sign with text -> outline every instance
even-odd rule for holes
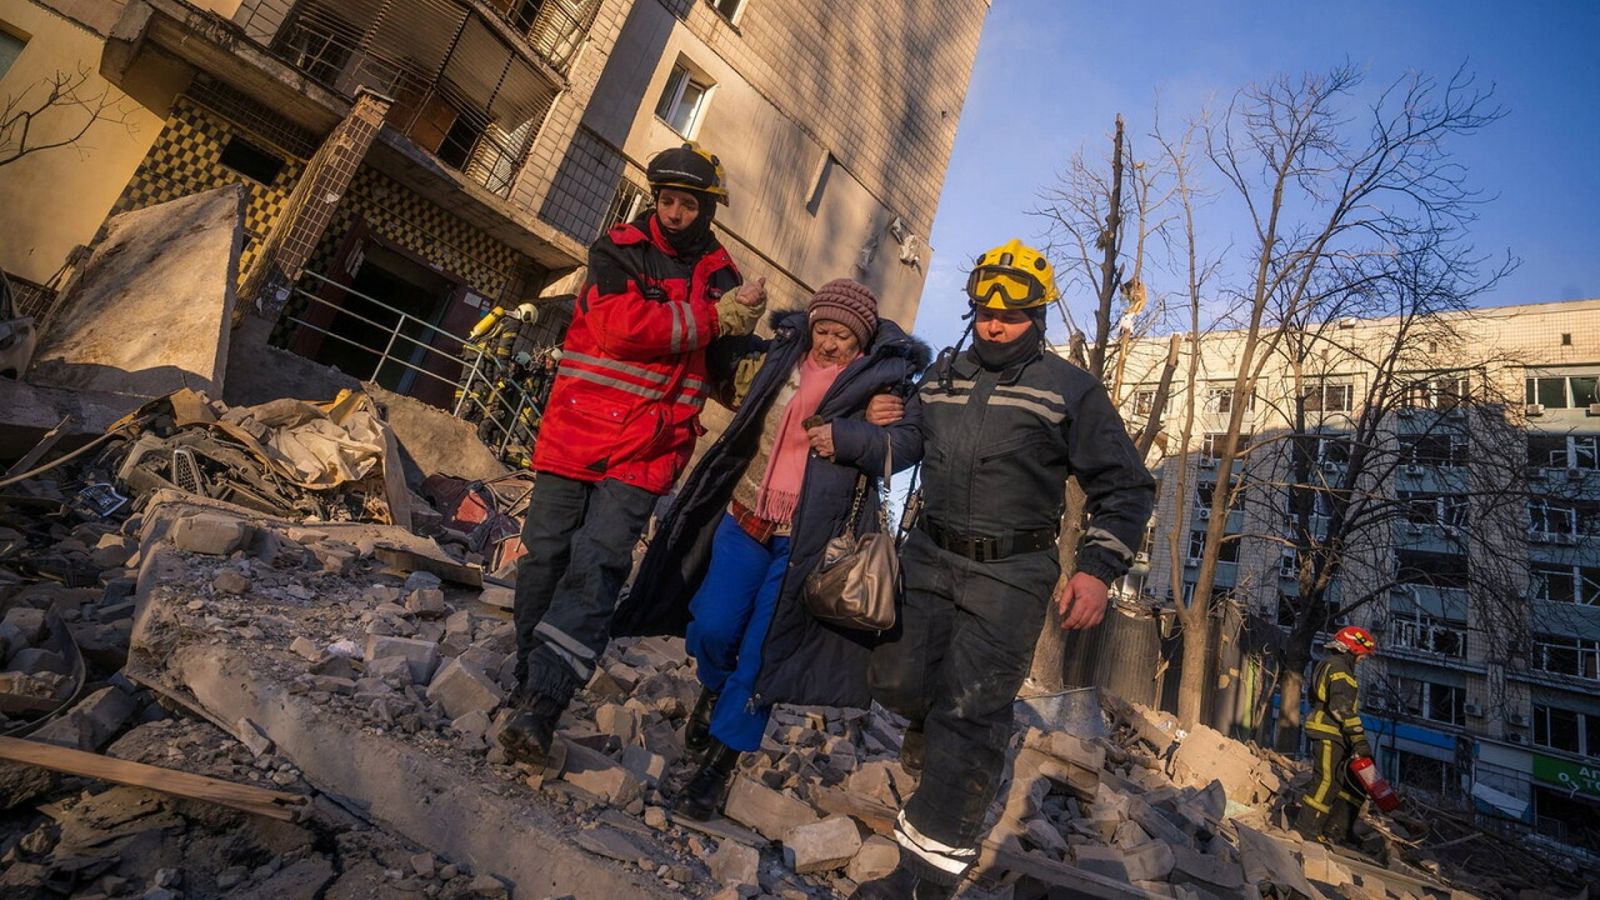
[[[1590,797],[1600,798],[1600,766],[1590,766],[1537,754],[1533,754],[1533,779],[1574,790]]]

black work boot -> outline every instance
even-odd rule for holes
[[[551,698],[535,695],[521,702],[498,737],[509,761],[539,766],[546,763],[554,737],[556,726],[563,711],[563,705]]]
[[[920,775],[924,764],[925,746],[924,733],[921,723],[914,722],[908,725],[904,733],[900,750],[900,764],[909,774]]]
[[[1323,831],[1326,820],[1326,814],[1317,810],[1302,800],[1294,825],[1295,829],[1305,841],[1325,841]]]
[[[941,885],[919,877],[902,863],[888,875],[861,883],[851,895],[851,900],[946,900],[954,895],[955,887]]]
[[[741,754],[715,739],[711,739],[704,760],[675,801],[673,812],[697,821],[706,821],[719,813],[731,778]]]
[[[687,721],[684,734],[684,742],[686,751],[697,754],[703,752],[711,742],[710,723],[713,710],[720,694],[703,687],[700,696]]]

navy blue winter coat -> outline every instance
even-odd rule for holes
[[[828,541],[844,532],[859,472],[881,478],[886,435],[892,444],[895,470],[907,468],[922,459],[921,408],[913,383],[929,362],[930,350],[891,321],[881,320],[872,345],[839,375],[819,406],[818,415],[833,421],[835,460],[810,456],[792,526],[789,566],[763,646],[762,667],[755,684],[756,702],[865,707],[870,703],[865,673],[877,634],[821,623],[806,611],[801,593],[804,579],[816,566]],[[810,346],[806,313],[794,312],[778,316],[771,341],[752,338],[729,346],[739,355],[765,352],[765,358],[727,430],[707,451],[684,483],[642,561],[631,589],[619,606],[613,624],[613,635],[683,634],[690,619],[689,605],[709,566],[714,532],[728,509],[735,485],[757,451],[763,421],[777,394]],[[869,399],[886,388],[906,397],[905,417],[888,428],[868,424],[863,417]],[[857,530],[875,529],[879,493],[869,485]]]

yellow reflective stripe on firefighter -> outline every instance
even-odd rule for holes
[[[1322,813],[1328,813],[1330,809],[1327,799],[1334,787],[1333,744],[1328,741],[1320,741],[1320,755],[1316,769],[1317,782],[1313,791],[1304,796],[1303,803]]]
[[[1360,716],[1355,716],[1344,719],[1344,726],[1347,728],[1359,728],[1363,727],[1363,721]]]
[[[1330,673],[1328,680],[1340,680],[1348,682],[1353,687],[1359,687],[1357,681],[1351,674],[1338,671]]]

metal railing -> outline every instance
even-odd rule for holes
[[[503,20],[526,39],[536,53],[557,71],[565,74],[592,24],[599,6],[598,0],[515,0],[507,8],[495,10]]]
[[[273,54],[339,94],[350,96],[362,85],[395,98],[388,123],[446,164],[499,196],[507,196],[526,159],[534,135],[560,87],[503,42],[473,4],[434,0],[387,9],[373,21],[359,24],[346,20],[334,0],[302,0],[271,42]],[[554,36],[557,27],[545,18],[536,18],[533,28],[548,31],[548,51],[535,44],[532,49],[548,63],[551,53],[570,54]],[[574,49],[583,38],[582,32],[567,36]]]
[[[407,373],[393,383],[399,394],[419,377],[431,379],[454,392],[448,411],[455,417],[477,424],[480,439],[501,459],[518,459],[518,453],[530,454],[544,410],[537,397],[509,373],[507,364],[486,352],[485,347],[317,273],[306,270],[302,275],[319,287],[341,291],[346,302],[336,302],[299,284],[292,291],[303,302],[284,317],[297,327],[373,355],[375,359],[365,381],[381,384],[380,377],[400,370]],[[381,346],[361,340],[336,328],[341,316],[382,332]],[[356,298],[381,310],[385,322],[347,307],[348,299]],[[319,307],[329,310],[333,316],[326,322],[315,321],[306,311]],[[433,362],[440,368],[462,370],[455,378],[437,371],[426,363]]]

